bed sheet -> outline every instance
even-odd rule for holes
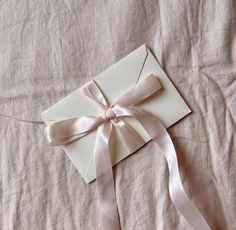
[[[83,230],[102,229],[96,190],[96,183],[86,184],[70,161],[59,147],[49,147],[43,134],[45,126],[40,119],[40,113],[59,100],[144,43],[148,45],[170,78],[177,87],[191,108],[193,113],[168,130],[176,147],[183,184],[189,196],[206,218],[213,230],[236,230],[236,143],[235,139],[236,97],[236,0],[187,1],[125,0],[116,1],[68,0],[8,0],[0,2],[0,162],[1,166],[0,183],[1,189],[0,228],[4,230],[21,229],[68,229],[79,229]],[[186,230],[191,228],[171,203],[168,191],[168,174],[167,165],[162,154],[157,151],[154,144],[150,143],[114,167],[114,173],[118,207],[122,230]]]

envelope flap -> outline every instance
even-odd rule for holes
[[[102,91],[107,100],[111,103],[116,99],[127,89],[133,85],[137,82],[142,71],[148,52],[146,45],[144,44],[124,58],[119,61],[114,65],[109,68],[100,74],[96,77],[94,79]],[[41,115],[42,119],[47,125],[53,122],[74,117],[84,115],[99,115],[99,108],[97,108],[96,104],[83,94],[81,88],[79,88],[51,107],[44,111]],[[111,85],[116,86],[111,88]],[[87,105],[85,106],[79,106],[81,105]]]

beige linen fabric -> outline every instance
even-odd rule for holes
[[[0,183],[1,208],[0,213],[0,228],[4,230],[21,229],[48,229],[85,230],[102,229],[95,183],[87,185],[60,147],[49,147],[43,135],[44,126],[41,122],[39,113],[85,83],[136,48],[144,43],[149,46],[168,75],[194,112],[169,130],[177,150],[183,184],[191,199],[202,212],[214,230],[236,229],[236,146],[235,137],[236,99],[236,2],[228,0],[191,1],[183,0],[176,1],[134,0],[113,1],[91,0],[27,0],[23,1],[7,0],[0,2],[0,162],[1,166]],[[191,229],[171,203],[168,192],[168,174],[167,165],[162,154],[155,147],[151,141],[143,148],[117,165],[114,169],[118,205],[122,230],[180,230]]]

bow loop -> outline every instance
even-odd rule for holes
[[[49,144],[53,146],[61,145],[69,143],[86,135],[95,129],[103,122],[103,118],[102,117],[90,116],[84,116],[82,117],[78,117],[64,120],[53,123],[47,127],[46,128],[44,132],[46,137],[47,137]]]
[[[149,97],[161,89],[161,85],[156,76],[152,75],[151,75],[146,78],[138,82],[137,84],[125,91],[119,99],[117,99],[113,105],[117,105],[125,107],[136,105]]]

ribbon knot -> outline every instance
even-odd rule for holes
[[[117,128],[120,138],[131,154],[145,143],[138,133],[120,118],[127,116],[133,117],[140,123],[156,144],[165,157],[167,161],[169,172],[169,192],[173,203],[180,212],[195,230],[211,230],[203,217],[195,206],[191,202],[184,191],[179,172],[177,158],[174,146],[171,139],[162,123],[152,114],[136,105],[151,96],[161,88],[156,76],[151,75],[129,89],[117,100],[110,107],[99,88],[94,81],[89,82],[83,89],[83,93],[99,106],[104,114],[101,116],[82,116],[56,122],[48,126],[45,130],[46,135],[51,145],[61,145],[69,143],[88,134],[95,129],[97,129],[94,151],[95,160],[96,178],[99,202],[103,226],[103,230],[119,230],[120,228],[115,194],[111,160],[108,146],[111,131],[113,125]],[[112,122],[104,122],[109,120]]]
[[[116,114],[113,112],[112,108],[107,108],[109,109],[105,110],[104,118],[107,120],[111,120],[116,118]]]

